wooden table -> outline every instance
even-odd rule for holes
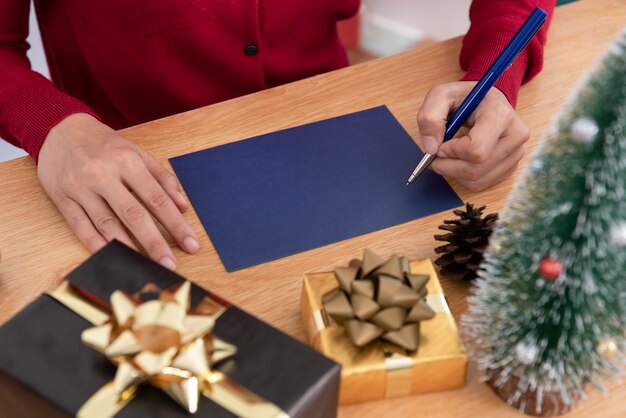
[[[432,85],[458,79],[462,74],[457,62],[462,39],[457,38],[391,57],[377,60],[127,129],[123,133],[168,166],[167,158],[245,138],[385,104],[414,139],[418,137],[415,116],[425,94]],[[226,272],[194,212],[190,211],[186,216],[201,238],[202,251],[192,256],[175,249],[181,274],[224,297],[300,340],[304,338],[299,312],[299,302],[303,273],[327,271],[361,254],[365,246],[386,257],[396,252],[414,258],[432,257],[435,244],[432,236],[448,213],[443,213],[232,273]],[[39,186],[33,161],[27,157],[0,164],[0,325],[89,255]],[[550,31],[543,72],[520,91],[518,111],[533,133],[527,147],[531,151],[572,88],[626,21],[626,0],[583,0],[557,9]],[[479,381],[479,375],[472,365],[466,387],[459,390],[342,407],[340,417],[513,417],[522,415],[507,406]],[[626,417],[626,385],[611,387],[611,396],[604,398],[594,392],[570,417]],[[472,193],[452,183],[462,198],[478,204],[488,204],[490,212],[501,210],[513,183],[510,179],[485,192]],[[465,311],[469,285],[447,281],[442,280],[453,312],[457,318]]]

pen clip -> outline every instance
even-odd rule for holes
[[[509,64],[506,69],[507,70],[511,67],[519,55],[528,45],[545,22],[545,18],[537,27],[534,31],[532,35],[528,39],[524,45],[517,53],[513,58]]]

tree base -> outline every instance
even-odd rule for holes
[[[538,400],[536,391],[529,390],[523,394],[514,402],[510,403],[510,405],[526,415],[545,417],[550,417],[562,415],[574,409],[581,398],[579,391],[575,390],[570,390],[569,395],[572,400],[569,404],[564,401],[558,392],[543,392],[538,414],[537,407]],[[500,369],[493,371],[492,377],[487,383],[498,396],[507,402],[512,395],[516,392],[519,378],[511,375],[506,382],[500,386],[496,386],[495,382],[500,378]]]

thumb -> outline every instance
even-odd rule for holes
[[[434,86],[427,94],[417,116],[417,121],[419,130],[420,140],[426,152],[430,154],[436,154],[443,140],[447,118],[455,103],[454,97],[450,94],[448,89],[443,86]]]

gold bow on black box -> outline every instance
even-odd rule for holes
[[[324,310],[337,323],[343,325],[349,338],[356,346],[361,347],[379,338],[392,343],[406,350],[415,351],[419,347],[420,321],[433,318],[436,314],[426,303],[428,275],[414,275],[410,273],[409,262],[406,257],[393,256],[386,262],[367,248],[361,260],[352,260],[348,267],[335,268],[335,275],[340,287],[326,294],[323,299]]]
[[[105,355],[117,368],[114,379],[91,396],[82,406],[77,414],[77,418],[112,418],[132,400],[141,383],[148,383],[164,392],[180,404],[190,415],[198,411],[200,397],[206,397],[239,417],[252,418],[288,418],[287,414],[277,406],[250,391],[213,367],[218,363],[232,357],[236,352],[236,347],[214,336],[212,332],[215,323],[226,307],[206,297],[195,307],[190,306],[190,282],[185,281],[176,290],[163,290],[158,293],[158,298],[142,302],[138,298],[116,290],[111,297],[110,309],[103,309],[100,301],[96,302],[75,289],[69,282],[65,281],[48,294],[96,326],[83,330],[82,340],[88,346]]]
[[[217,316],[188,314],[190,295],[190,282],[185,282],[176,292],[161,292],[159,299],[137,304],[135,299],[120,291],[114,292],[111,297],[112,315],[111,321],[85,330],[82,334],[83,342],[90,347],[106,355],[113,363],[118,365],[113,387],[115,394],[123,398],[136,390],[137,385],[145,381],[162,390],[183,406],[190,413],[196,413],[200,393],[209,386],[212,379],[211,365],[235,355],[236,350],[234,346],[214,337],[211,333]]]

